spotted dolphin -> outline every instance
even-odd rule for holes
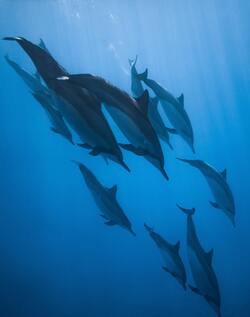
[[[103,78],[89,74],[80,74],[78,75],[70,75],[58,77],[58,81],[67,81],[79,87],[85,88],[97,97],[101,102],[105,104],[108,111],[122,132],[131,144],[120,144],[121,147],[138,155],[143,156],[153,164],[163,175],[167,179],[169,179],[164,169],[164,158],[161,146],[158,138],[147,116],[148,101],[149,97],[148,93],[146,90],[141,97],[136,99],[132,98],[129,94],[108,82]]]
[[[50,103],[51,99],[44,94],[39,93],[34,91],[33,95],[34,97],[39,103],[45,111],[52,125],[51,130],[52,131],[57,134],[61,135],[73,144],[72,136],[70,131],[67,126],[60,112],[53,107],[53,104]]]
[[[124,164],[122,153],[117,143],[113,133],[109,125],[102,112],[100,102],[91,94],[86,90],[73,86],[66,82],[55,80],[56,77],[64,76],[68,74],[47,51],[40,47],[21,37],[6,37],[5,40],[9,40],[16,41],[24,50],[29,56],[33,62],[43,80],[51,91],[55,93],[60,100],[57,104],[61,113],[70,126],[74,129],[83,142],[91,150],[90,155],[104,155],[108,158],[122,165],[125,169],[130,170],[125,163]]]
[[[150,236],[153,240],[159,249],[165,263],[165,266],[162,267],[164,271],[165,271],[172,275],[182,286],[186,291],[186,273],[184,265],[179,253],[180,245],[180,244],[179,240],[176,244],[172,244],[165,240],[162,236],[155,232],[152,228],[145,224],[144,225],[145,229],[148,231]]]
[[[100,183],[96,177],[84,164],[76,162],[85,181],[87,186],[91,193],[94,199],[96,204],[102,213],[101,215],[105,220],[105,224],[109,226],[118,225],[127,230],[135,236],[136,235],[132,229],[131,223],[120,206],[117,200],[117,185],[115,185],[110,188],[105,187]]]
[[[187,209],[177,205],[187,216],[187,243],[188,257],[192,274],[196,287],[189,285],[189,287],[193,292],[202,296],[215,311],[219,317],[221,316],[220,309],[221,303],[221,299],[219,287],[216,275],[212,267],[213,249],[208,252],[204,251],[202,247],[198,238],[192,216],[195,212],[195,209]]]
[[[143,81],[147,86],[151,88],[158,97],[167,116],[169,120],[173,127],[176,131],[186,142],[191,148],[194,154],[195,153],[194,144],[194,138],[192,126],[190,120],[186,111],[184,107],[184,95],[182,94],[176,98],[162,86],[157,82],[151,79],[148,79],[148,72],[147,68],[145,72],[138,75],[137,78]]]
[[[157,97],[149,98],[148,111],[148,116],[151,123],[156,132],[160,139],[167,143],[172,150],[173,148],[171,144],[170,141],[169,133],[175,133],[177,132],[173,129],[169,128],[166,127],[158,109],[158,104],[159,98]],[[137,98],[143,94],[144,90],[141,80],[138,79],[138,73],[136,68],[137,56],[136,56],[135,60],[128,59],[131,67],[131,90],[133,95]]]
[[[179,158],[179,160],[185,162],[198,169],[202,173],[205,178],[214,197],[214,202],[210,201],[211,206],[215,208],[220,209],[226,214],[231,221],[235,228],[235,205],[233,195],[231,190],[227,182],[227,173],[226,169],[220,172],[213,167],[207,163],[201,160],[188,160]]]

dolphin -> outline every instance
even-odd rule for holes
[[[149,99],[148,110],[148,116],[151,123],[153,127],[160,139],[167,143],[171,149],[173,149],[172,145],[170,143],[169,137],[169,133],[175,133],[177,132],[173,129],[167,128],[164,123],[158,110],[158,103],[159,99],[158,97],[154,97]],[[144,91],[144,89],[142,85],[141,80],[138,79],[138,73],[136,68],[137,56],[136,56],[135,60],[128,59],[131,67],[131,90],[134,96],[138,98],[138,97],[142,95]]]
[[[53,107],[50,103],[51,99],[46,96],[46,95],[39,93],[33,93],[34,98],[37,100],[45,111],[52,125],[51,130],[53,132],[61,135],[73,144],[72,136],[70,131],[65,123],[63,118],[60,112]]]
[[[98,155],[104,155],[108,158],[120,164],[127,170],[129,169],[123,160],[122,152],[118,145],[111,129],[101,110],[101,104],[96,97],[91,94],[85,89],[83,89],[73,86],[66,82],[55,80],[56,77],[64,76],[68,74],[47,51],[40,47],[21,37],[5,37],[4,40],[9,40],[16,41],[24,50],[29,56],[33,62],[43,80],[51,91],[58,97],[57,99],[61,101],[57,103],[58,109],[68,123],[76,132],[86,147],[92,151],[88,153],[95,156]]]
[[[143,81],[147,86],[151,88],[158,97],[167,116],[169,120],[173,127],[176,131],[186,142],[191,148],[194,154],[195,153],[194,144],[194,139],[192,126],[190,120],[186,111],[184,107],[184,95],[182,94],[176,98],[162,86],[158,83],[152,79],[148,79],[148,71],[147,69],[142,73],[137,75],[138,79]]]
[[[200,171],[204,176],[207,182],[214,197],[214,202],[210,201],[211,206],[217,209],[221,209],[228,217],[231,221],[235,228],[235,205],[233,195],[231,190],[227,182],[227,171],[225,168],[221,173],[213,167],[207,163],[201,160],[190,160],[182,159],[178,158],[178,160],[185,162],[196,168],[200,170]]]
[[[95,176],[85,165],[81,163],[75,162],[78,166],[87,186],[91,193],[94,199],[96,204],[102,213],[101,215],[105,220],[105,224],[109,226],[118,225],[127,230],[132,234],[136,237],[136,235],[132,229],[131,223],[120,206],[118,202],[116,197],[117,191],[117,185],[111,186],[113,187],[108,188],[104,186],[99,182]]]
[[[198,238],[192,216],[195,212],[195,209],[187,209],[177,205],[187,216],[187,241],[188,257],[192,274],[196,287],[189,285],[189,288],[195,293],[200,295],[205,298],[209,305],[215,310],[219,317],[221,316],[220,310],[221,302],[218,281],[212,266],[213,250],[212,248],[209,252],[204,251],[202,247]]]
[[[179,240],[176,244],[172,244],[165,240],[162,236],[155,232],[152,228],[145,224],[144,225],[145,229],[148,231],[150,236],[153,240],[159,249],[166,265],[162,267],[164,271],[165,271],[171,274],[182,286],[186,291],[186,273],[184,265],[179,253],[180,245],[180,244]]]
[[[65,81],[86,89],[96,96],[100,101],[106,105],[108,111],[120,129],[131,144],[119,145],[124,149],[139,155],[143,156],[153,164],[157,168],[158,168],[165,178],[169,179],[164,169],[164,158],[160,143],[158,138],[147,116],[148,100],[149,96],[146,90],[141,97],[136,99],[132,98],[129,94],[108,82],[103,78],[89,74],[81,74],[79,75],[70,75],[58,77],[58,81]]]

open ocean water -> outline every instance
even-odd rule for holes
[[[223,317],[250,317],[250,311],[250,130],[250,2],[246,0],[125,0],[121,1],[109,0],[0,0],[0,37],[21,36],[37,44],[41,37],[54,58],[71,73],[89,73],[100,75],[130,93],[130,69],[128,61],[138,55],[137,68],[140,73],[149,68],[149,76],[159,82],[176,96],[184,93],[186,110],[192,122],[196,154],[192,153],[186,143],[177,135],[170,135],[174,151],[162,142],[169,182],[146,160],[123,150],[125,160],[131,170],[130,174],[115,163],[106,164],[100,156],[93,157],[85,150],[71,144],[52,132],[47,117],[22,80],[4,60],[6,54],[29,72],[35,73],[35,69],[30,59],[16,42],[0,41],[0,198],[0,316],[5,317],[203,317],[217,316],[203,298],[183,289],[173,277],[162,270],[163,261],[159,252],[142,225],[146,222],[171,243],[181,242],[180,252],[187,270],[189,284],[192,280],[187,254],[186,235],[186,216],[176,207],[176,203],[197,209],[193,218],[200,241],[206,251],[214,247],[213,267],[218,279],[221,295],[221,311]],[[106,187],[118,184],[117,198],[132,223],[136,238],[117,226],[111,227],[104,225],[98,209],[79,171],[71,160],[83,161]],[[224,213],[211,207],[212,194],[203,177],[197,170],[177,160],[176,157],[204,160],[221,171],[227,168],[227,178],[235,199],[236,211],[236,229]],[[119,142],[127,141],[105,110],[105,114]]]

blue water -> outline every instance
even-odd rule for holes
[[[87,152],[71,144],[52,132],[46,116],[34,99],[25,84],[3,59],[6,53],[29,72],[35,70],[29,58],[16,43],[0,41],[0,124],[1,128],[0,157],[0,191],[1,195],[0,230],[0,315],[4,317],[55,317],[137,317],[194,316],[211,317],[216,315],[203,299],[189,291],[185,292],[173,278],[161,269],[163,262],[159,252],[142,226],[145,221],[172,243],[181,241],[181,253],[188,271],[188,280],[192,281],[187,257],[186,242],[186,218],[176,207],[176,202],[188,207],[195,206],[197,210],[194,219],[202,245],[207,250],[214,246],[213,266],[219,281],[222,300],[222,317],[250,317],[250,218],[249,214],[250,100],[250,19],[250,2],[246,0],[185,0],[178,0],[70,1],[0,0],[0,36],[23,36],[36,44],[42,37],[53,56],[71,73],[91,73],[100,75],[129,92],[130,82],[128,58],[134,58],[138,54],[138,71],[149,69],[150,77],[160,82],[176,96],[184,92],[186,109],[191,119],[195,137],[196,156],[178,136],[171,136],[174,152],[163,143],[167,171],[171,179],[167,183],[157,170],[144,159],[124,152],[125,160],[132,170],[130,174],[112,162],[108,167],[100,157],[90,157]],[[136,239],[122,228],[105,226],[97,208],[78,170],[72,163],[72,158],[84,162],[107,187],[118,183],[118,200],[130,219],[137,234]],[[212,197],[208,187],[200,173],[191,167],[176,160],[176,156],[186,158],[197,157],[206,161],[220,170],[228,169],[228,181],[234,194],[236,205],[236,230],[222,212],[211,207],[208,202]],[[118,139],[125,140],[107,113],[105,113]]]

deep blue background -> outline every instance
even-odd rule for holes
[[[205,160],[220,170],[228,168],[228,179],[236,200],[236,230],[223,213],[211,207],[208,203],[212,196],[204,180],[197,170],[175,160],[176,156],[188,158],[194,157],[184,142],[177,136],[172,136],[173,152],[163,143],[167,170],[171,179],[168,183],[151,165],[141,158],[125,152],[125,158],[132,170],[131,175],[115,164],[106,165],[102,159],[90,157],[85,151],[73,146],[50,131],[47,118],[22,81],[7,64],[3,58],[6,53],[29,71],[35,71],[31,61],[16,43],[0,41],[0,188],[1,197],[0,222],[0,315],[6,317],[42,317],[46,316],[79,317],[137,317],[194,316],[211,317],[215,314],[202,298],[182,289],[177,282],[160,268],[163,263],[159,253],[143,228],[144,221],[173,243],[181,239],[181,253],[187,266],[185,237],[186,231],[186,217],[175,208],[176,201],[188,207],[194,206],[198,209],[194,218],[200,239],[205,249],[215,248],[213,264],[219,280],[222,298],[222,314],[226,317],[250,317],[250,207],[249,187],[250,83],[250,3],[246,0],[178,0],[70,1],[0,0],[0,36],[22,36],[37,43],[41,37],[56,59],[72,73],[87,72],[101,75],[129,92],[130,82],[128,59],[138,54],[138,70],[142,71],[148,66],[150,76],[160,82],[177,96],[183,92],[185,96],[185,105],[193,124],[197,157]],[[118,183],[118,199],[132,222],[137,234],[136,238],[118,227],[106,227],[76,167],[71,162],[72,158],[80,160],[90,167],[106,186]],[[111,120],[118,139],[122,140],[121,134]]]

